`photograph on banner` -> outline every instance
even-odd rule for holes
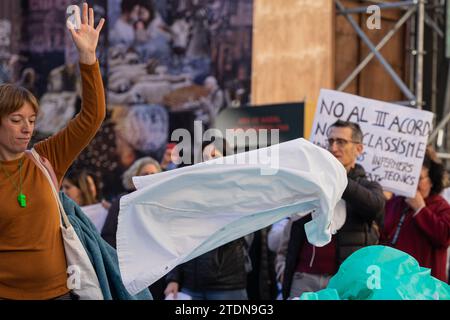
[[[253,0],[240,0],[231,2],[202,0],[196,1],[154,0],[108,0],[108,39],[109,43],[108,58],[108,105],[110,109],[117,105],[154,104],[165,106],[172,113],[191,111],[196,115],[196,119],[209,125],[220,110],[231,105],[242,105],[248,103],[250,91],[252,18]]]
[[[336,120],[351,121],[359,124],[363,133],[363,140],[364,150],[358,161],[366,170],[368,178],[381,184],[383,188],[396,194],[411,197],[415,195],[429,135],[432,131],[433,119],[433,113],[413,108],[361,97],[332,90],[322,89],[320,94],[310,137],[310,141],[325,148],[327,147],[327,136],[330,127]]]

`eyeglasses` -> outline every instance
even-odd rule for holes
[[[337,139],[332,138],[328,138],[330,139],[327,139],[328,147],[331,147],[334,143],[338,144],[336,145],[341,148],[345,146],[349,143],[361,144],[360,143],[362,142],[353,141],[340,138],[335,138]]]

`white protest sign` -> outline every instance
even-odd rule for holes
[[[370,180],[379,182],[384,189],[410,198],[415,195],[426,148],[428,137],[432,130],[433,113],[399,105],[365,98],[331,90],[322,89],[320,94],[310,137],[311,142],[326,148],[327,144],[326,140],[329,128],[336,120],[351,121],[359,124],[363,133],[364,151],[358,161],[365,169]]]

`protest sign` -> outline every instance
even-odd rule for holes
[[[322,89],[318,102],[310,139],[314,143],[323,147],[327,147],[327,135],[331,125],[338,119],[358,123],[363,133],[363,140],[364,150],[358,161],[365,169],[370,180],[377,181],[387,190],[399,195],[410,197],[415,195],[422,164],[426,149],[428,136],[432,131],[433,113],[399,105],[365,98],[331,90]]]

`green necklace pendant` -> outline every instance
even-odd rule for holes
[[[27,207],[26,206],[26,196],[22,193],[20,193],[17,198],[20,206],[23,208]]]
[[[17,197],[18,202],[20,206],[20,207],[25,208],[27,204],[26,203],[26,197],[22,192],[22,179],[21,170],[23,158],[19,162],[19,185],[17,186],[6,169],[5,169],[1,163],[0,162],[0,167],[3,171],[4,173],[7,177],[12,183],[19,193],[19,194]]]

